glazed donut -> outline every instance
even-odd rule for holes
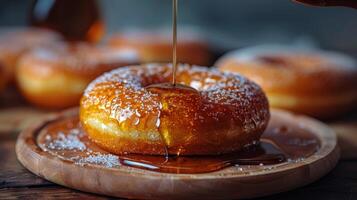
[[[355,60],[345,55],[334,52],[319,50],[296,48],[286,46],[274,45],[266,45],[235,51],[227,54],[217,61],[216,65],[220,70],[232,72],[237,72],[251,79],[260,85],[266,93],[271,106],[286,109],[320,118],[332,118],[349,110],[357,103],[357,92],[356,88],[357,82],[357,66]]]
[[[9,28],[5,29],[0,29],[0,62],[2,62],[11,80],[14,80],[15,73],[18,60],[21,56],[23,54],[32,48],[36,47],[57,41],[61,39],[60,35],[54,32],[48,30],[35,28]]]
[[[161,62],[166,63],[172,61],[172,36],[164,31],[153,32],[145,31],[130,31],[126,32],[115,34],[108,39],[108,43],[114,47],[125,48],[133,48],[137,50],[140,54],[141,59],[143,63]],[[178,34],[177,58],[179,62],[198,65],[207,66],[211,61],[212,56],[208,44],[204,40],[199,38],[194,33],[188,32],[185,34]]]
[[[106,46],[96,46],[85,43],[75,43],[70,44],[62,42],[58,43],[44,47],[37,48],[27,53],[20,59],[17,72],[17,77],[18,87],[28,101],[40,107],[56,109],[79,105],[79,101],[82,94],[87,85],[95,78],[105,72],[121,66],[125,66],[129,64],[138,64],[138,57],[135,51],[127,49],[124,50],[116,49]]]
[[[170,83],[172,67],[162,64],[150,64],[148,65],[127,67],[114,70],[99,77],[88,86],[81,100],[80,109],[80,121],[89,138],[102,148],[116,154],[137,153],[155,155],[162,155],[166,153],[174,155],[214,155],[233,152],[258,141],[269,121],[269,108],[267,99],[258,85],[241,76],[201,67],[182,65],[178,67],[177,80],[180,84],[174,88]]]

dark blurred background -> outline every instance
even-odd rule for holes
[[[306,45],[316,45],[324,48],[338,50],[348,53],[357,57],[357,10],[343,7],[325,8],[310,7],[295,3],[290,0],[179,0],[179,24],[196,28],[203,33],[216,48],[226,50],[250,45],[266,43],[296,43]],[[171,0],[99,0],[108,33],[133,28],[148,28],[171,27]],[[31,0],[0,0],[0,26],[26,25]]]

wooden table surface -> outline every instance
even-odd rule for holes
[[[108,197],[101,196],[85,193],[57,185],[47,181],[34,175],[27,170],[17,161],[15,151],[15,145],[17,136],[22,129],[38,119],[48,112],[34,108],[26,104],[14,89],[9,89],[0,96],[0,192],[0,199],[15,199],[19,198],[30,199],[52,199],[56,198],[61,199],[112,199]],[[340,145],[342,152],[342,158],[336,168],[329,174],[313,184],[288,192],[264,198],[269,200],[286,199],[317,199],[332,200],[336,199],[343,200],[350,200],[357,199],[357,117],[347,117],[349,118],[328,123],[338,132]]]

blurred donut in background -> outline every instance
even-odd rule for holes
[[[357,102],[357,68],[356,61],[352,58],[344,54],[316,49],[310,49],[279,45],[263,45],[235,51],[228,53],[218,60],[216,65],[220,70],[239,73],[246,76],[259,84],[267,94],[271,107],[283,108],[296,112],[305,114],[323,119],[335,117],[350,110]]]
[[[107,71],[123,66],[139,63],[137,53],[129,49],[122,49],[105,46],[97,46],[86,43],[71,43],[59,42],[53,45],[37,48],[27,53],[20,59],[17,72],[17,77],[18,87],[28,101],[40,107],[56,109],[69,107],[78,105],[81,96],[88,83],[98,76]]]
[[[49,30],[36,28],[4,28],[0,30],[0,62],[2,62],[11,80],[14,80],[14,77],[17,63],[22,54],[23,54],[32,48],[48,44],[61,39],[61,36],[58,34]]]
[[[172,62],[172,34],[170,31],[160,30],[155,31],[141,30],[130,30],[114,34],[108,38],[109,45],[120,48],[131,48],[135,49],[139,52],[141,60],[145,63],[159,62],[163,63]],[[177,55],[178,62],[192,64],[194,65],[211,66],[212,56],[209,45],[198,33],[188,31],[178,34]]]

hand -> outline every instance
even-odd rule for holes
[[[357,1],[355,0],[292,0],[294,1],[309,5],[318,6],[343,6],[355,8],[357,9]]]

